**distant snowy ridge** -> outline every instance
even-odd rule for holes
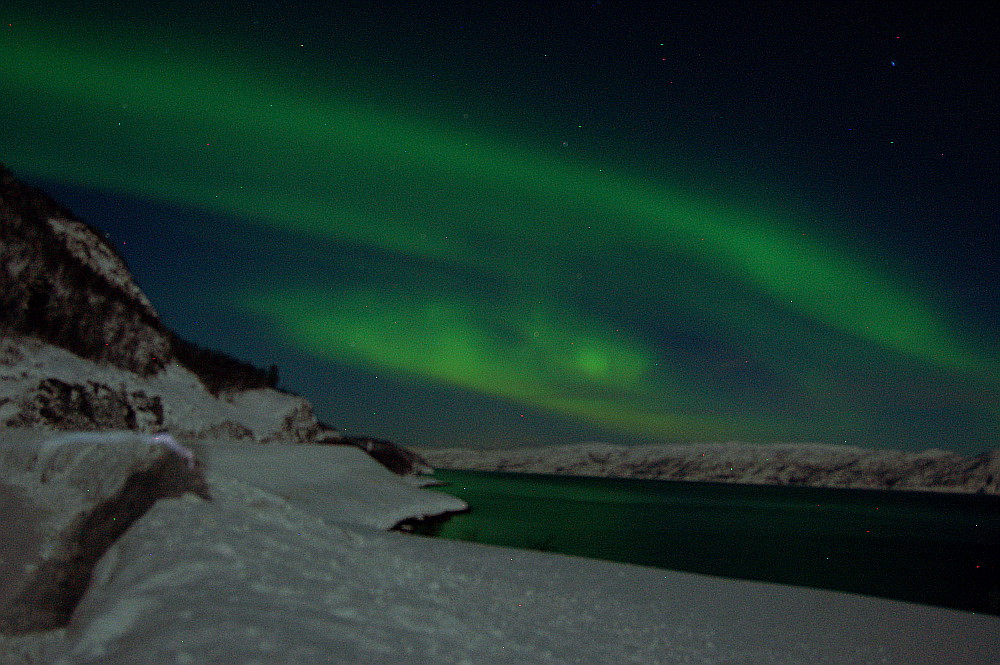
[[[966,457],[954,452],[937,449],[909,452],[824,444],[748,444],[731,442],[712,444],[683,444],[628,446],[594,443],[502,450],[415,448],[435,468],[539,473],[626,478],[854,488],[911,490],[1000,494],[1000,449]]]

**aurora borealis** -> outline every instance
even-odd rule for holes
[[[996,128],[975,115],[978,99],[928,88],[945,82],[965,92],[961,78],[990,33],[974,15],[946,16],[969,29],[928,55],[935,17],[892,10],[848,19],[805,8],[798,17],[764,16],[760,26],[727,33],[733,44],[717,43],[714,7],[641,16],[615,3],[568,3],[564,9],[514,10],[387,6],[375,10],[242,3],[206,8],[174,2],[148,14],[104,2],[100,11],[82,4],[70,11],[5,10],[0,35],[0,160],[109,233],[168,323],[186,337],[264,366],[279,363],[284,385],[315,402],[321,418],[339,427],[420,445],[511,445],[573,441],[804,440],[904,447],[995,448],[1000,415],[1000,361],[993,252],[997,247]],[[801,43],[781,51],[782,31],[791,31]],[[811,63],[803,73],[790,53]],[[749,52],[751,64],[726,58]]]

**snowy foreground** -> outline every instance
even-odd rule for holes
[[[205,470],[211,501],[191,494],[159,500],[118,539],[97,563],[91,583],[66,628],[0,639],[0,663],[386,663],[526,664],[537,663],[745,663],[749,664],[954,663],[1000,663],[1000,618],[831,592],[731,580],[555,555],[410,536],[384,530],[406,516],[457,509],[454,498],[424,489],[389,473],[357,449],[337,446],[227,444],[216,441],[190,445]],[[95,454],[80,446],[19,464],[28,470],[72,468],[74,455]],[[0,430],[0,445],[18,444],[22,457],[29,434]],[[30,521],[31,496],[23,496],[23,505],[8,507]]]

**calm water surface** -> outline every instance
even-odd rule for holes
[[[699,573],[846,591],[1000,615],[1000,497],[933,493],[735,485],[731,484],[573,477],[552,475],[438,470],[434,475],[449,485],[437,489],[464,499],[473,511],[453,517],[434,534],[447,538],[550,551]]]

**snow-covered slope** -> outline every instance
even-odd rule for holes
[[[351,523],[387,530],[403,521],[466,510],[467,504],[448,494],[420,489],[427,481],[415,476],[399,476],[392,473],[359,448],[348,446],[285,445],[274,444],[247,449],[246,445],[214,441],[206,444],[193,444],[193,448],[211,474],[217,474],[246,483],[280,496],[297,506],[331,523]]]
[[[338,432],[318,422],[308,401],[275,389],[277,369],[265,371],[221,353],[201,348],[178,337],[163,324],[151,302],[138,286],[123,259],[100,231],[79,219],[43,192],[20,182],[0,164],[0,426],[60,430],[129,430],[151,433],[168,428],[178,438],[228,437],[252,442],[337,443],[359,447],[398,473],[419,473],[428,468],[418,457],[389,442],[360,437],[341,437]]]
[[[23,636],[12,640],[0,639],[0,663],[17,662],[24,648],[32,652],[65,635],[59,628],[77,614],[80,595],[96,591],[92,567],[112,553],[107,549],[126,532],[137,527],[158,501],[189,492],[212,505],[229,492],[237,492],[248,505],[237,502],[229,506],[230,511],[256,513],[262,506],[281,505],[285,511],[304,511],[316,524],[384,531],[401,521],[466,509],[465,503],[449,495],[420,489],[416,478],[395,475],[357,447],[316,445],[248,445],[240,442],[212,440],[198,444],[197,461],[192,463],[191,452],[170,439],[127,432],[88,432],[51,434],[27,428],[0,428],[0,634]],[[189,537],[203,527],[208,531],[225,530],[232,525],[206,524],[192,525]],[[257,529],[250,537],[260,538],[260,547],[268,548],[267,529]],[[165,531],[153,537],[164,547],[176,549]],[[268,487],[269,493],[258,489],[245,481]],[[185,566],[201,567],[199,562],[190,559]],[[235,585],[232,593],[245,592]]]
[[[414,449],[435,468],[540,473],[631,478],[880,489],[1000,493],[1000,449],[970,457],[938,449],[915,452],[867,449],[858,447],[820,444],[750,444],[736,443],[623,446],[598,443],[501,450],[422,448]]]
[[[144,375],[155,373],[174,357],[174,337],[161,321],[152,305],[136,284],[122,258],[98,230],[73,217],[70,212],[42,192],[17,181],[9,171],[0,165],[0,334],[33,336],[71,351],[80,356]]]
[[[65,629],[0,639],[0,662],[71,665],[151,663],[386,664],[643,664],[718,663],[755,665],[828,664],[984,664],[1000,662],[1000,618],[829,592],[737,581],[561,556],[389,533],[364,525],[385,519],[392,505],[367,500],[381,490],[362,476],[349,485],[338,485],[338,461],[329,459],[325,469],[334,482],[309,490],[298,481],[304,463],[314,468],[317,461],[276,454],[261,464],[241,466],[238,457],[208,457],[206,474],[212,500],[189,495],[160,500],[113,544],[97,564],[91,585]],[[348,520],[340,510],[355,500]],[[286,446],[288,454],[311,447]],[[205,449],[224,451],[216,442]]]
[[[57,429],[130,429],[148,432],[167,429],[181,439],[224,436],[258,442],[303,442],[313,440],[318,427],[309,403],[304,399],[270,389],[240,391],[216,397],[208,392],[196,376],[176,362],[171,362],[153,376],[144,376],[103,363],[93,361],[33,338],[10,337],[0,340],[0,425]]]

